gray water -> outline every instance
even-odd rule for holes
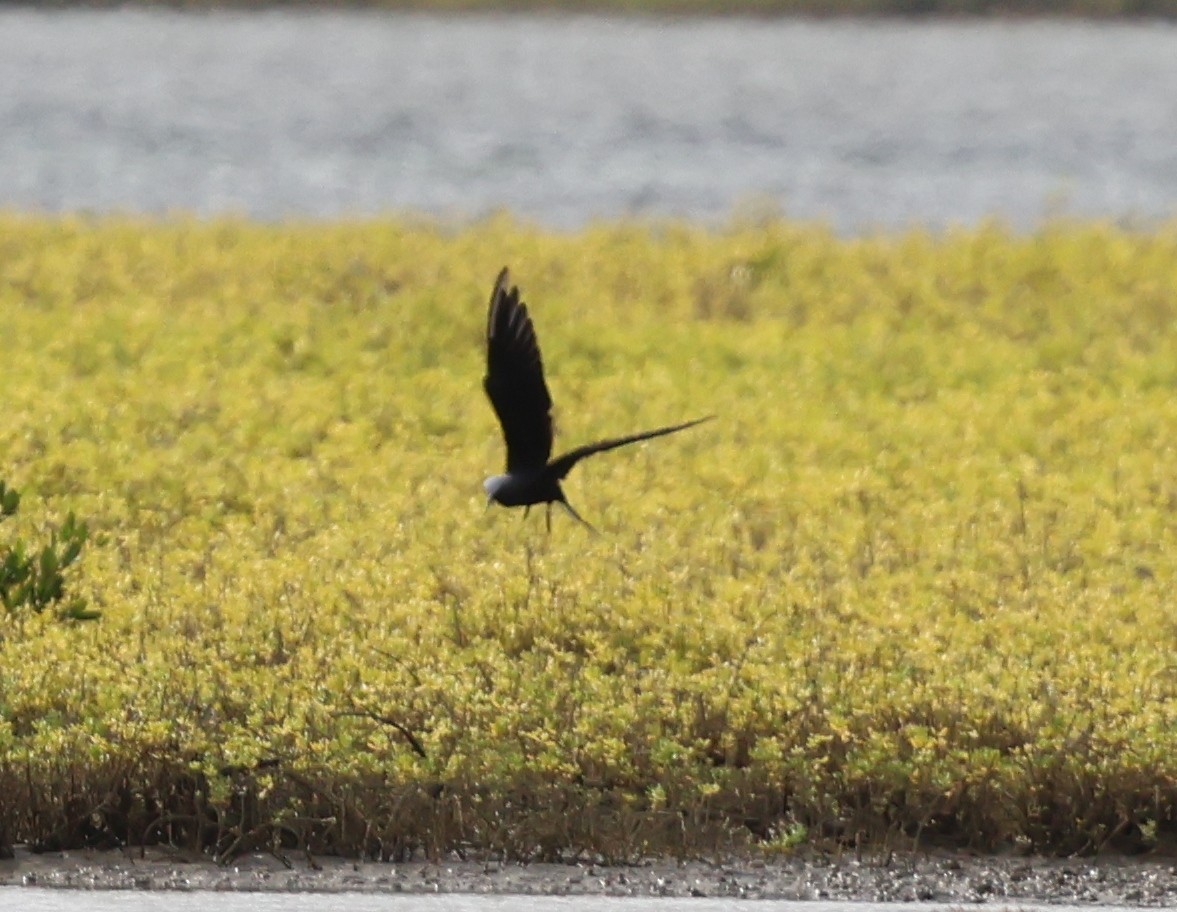
[[[750,909],[766,912],[895,912],[895,905],[876,903],[758,901],[741,900],[637,898],[444,895],[434,896],[360,894],[356,893],[309,894],[110,892],[76,891],[6,888],[0,890],[0,903],[11,912],[176,912],[389,912],[511,912],[516,909],[531,912],[663,912],[682,909],[692,912],[732,912]],[[1092,908],[1066,905],[1034,906],[1003,904],[997,908],[1048,910],[1052,912],[1087,912]],[[961,906],[920,903],[919,912],[960,912]],[[1129,912],[1126,907],[1100,906],[1098,912]]]
[[[242,213],[268,219],[414,211],[465,219],[502,207],[555,228],[626,214],[683,215],[719,221],[741,207],[825,220],[843,232],[920,223],[937,226],[995,215],[1027,227],[1053,212],[1151,219],[1177,213],[1177,28],[1160,23],[679,20],[509,16],[456,18],[365,12],[0,11],[0,209]]]

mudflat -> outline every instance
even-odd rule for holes
[[[1061,859],[1011,855],[974,855],[959,853],[910,853],[865,857],[810,854],[770,859],[748,858],[715,862],[652,861],[632,866],[534,863],[518,864],[458,859],[390,863],[252,854],[220,866],[201,854],[153,848],[141,851],[88,851],[36,854],[17,846],[13,858],[0,861],[0,886],[19,885],[87,889],[355,892],[706,897],[797,900],[983,902],[1074,903],[1163,906],[1177,905],[1177,860],[1166,858],[1121,856]]]

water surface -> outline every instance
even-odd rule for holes
[[[1086,215],[1161,217],[1177,212],[1177,28],[1162,23],[675,20],[540,16],[448,18],[375,12],[40,11],[0,9],[0,207],[46,211],[241,212],[265,219],[415,211],[467,218],[505,207],[554,227],[634,213],[721,219],[741,205],[777,207],[796,217],[827,219],[841,230],[974,221],[994,213],[1025,227],[1055,209]]]

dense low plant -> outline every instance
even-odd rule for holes
[[[0,377],[0,453],[51,517],[74,509],[104,541],[71,578],[71,591],[103,611],[102,624],[78,626],[33,613],[0,635],[0,811],[10,839],[47,847],[173,841],[228,856],[259,845],[390,856],[479,848],[518,857],[713,853],[725,847],[929,843],[1087,852],[1164,843],[1177,823],[1177,705],[1171,596],[1177,563],[1177,229],[1056,222],[1024,237],[997,227],[843,240],[813,225],[756,221],[710,232],[684,223],[598,225],[573,234],[548,233],[501,219],[462,229],[405,220],[328,224],[0,218],[0,307],[10,339]],[[568,495],[603,534],[483,505],[480,479],[502,469],[502,441],[481,387],[486,296],[502,264],[510,263],[538,324],[563,445],[715,411],[720,421],[577,470]]]

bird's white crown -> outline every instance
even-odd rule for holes
[[[497,493],[505,487],[509,479],[509,475],[496,475],[488,477],[484,480],[483,485],[485,491],[489,499],[494,499]]]

